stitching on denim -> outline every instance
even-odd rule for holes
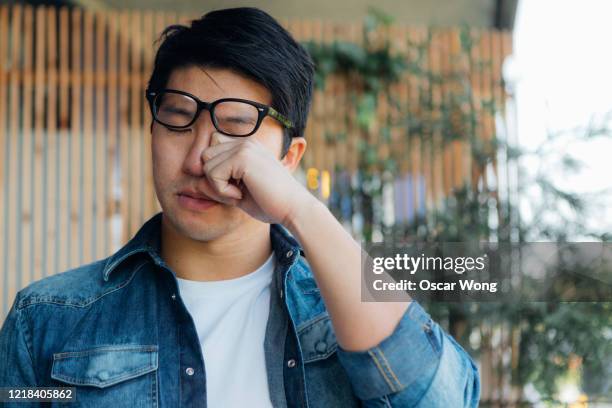
[[[404,388],[403,384],[401,383],[392,369],[385,356],[383,351],[379,348],[377,347],[378,351],[379,349],[380,356],[384,363],[387,368],[388,371],[391,375],[398,385],[400,389]]]
[[[150,245],[146,244],[141,247],[137,246],[121,256],[121,257],[113,259],[113,256],[109,257],[105,263],[103,270],[103,278],[106,282],[110,276],[119,265],[130,258],[136,254],[150,251],[154,252],[154,249]],[[112,260],[112,262],[109,266],[109,264]]]
[[[397,391],[385,372],[377,358],[374,352],[370,350],[368,350],[368,354],[371,356],[379,370],[385,380],[391,389],[392,393]],[[373,349],[376,350],[377,348]]]
[[[157,382],[158,370],[154,370],[152,377],[151,386],[151,393],[152,403],[154,407],[158,407],[157,387]]]
[[[438,340],[434,332],[434,328],[435,322],[430,318],[423,327],[424,334],[433,350],[437,356],[441,355],[442,346]]]
[[[87,385],[96,386],[100,387],[101,385],[108,386],[114,385],[125,380],[134,378],[141,375],[152,371],[156,371],[158,369],[149,363],[149,366],[141,368],[140,369],[127,372],[124,376],[115,377],[112,381],[104,382],[96,382],[84,380],[69,376],[60,374],[52,374],[52,378],[60,379],[81,385]]]
[[[24,309],[30,306],[41,304],[56,304],[62,306],[69,306],[82,308],[87,307],[105,296],[129,285],[138,271],[148,263],[146,259],[144,262],[136,267],[130,277],[119,285],[113,287],[96,297],[83,303],[74,303],[67,301],[61,301],[56,299],[50,298],[46,301],[47,297],[40,297],[32,296],[34,299],[25,300],[18,305],[18,309]]]
[[[119,347],[111,345],[85,350],[72,352],[68,352],[54,353],[53,356],[54,360],[58,360],[62,359],[92,355],[108,352],[116,352],[133,351],[150,352],[158,350],[158,346],[154,345],[136,345]]]
[[[23,335],[23,338],[26,348],[31,364],[31,368],[38,367],[34,363],[33,355],[30,349],[30,344],[32,343],[32,339],[31,334],[27,326],[23,320],[22,311],[17,308],[17,323]],[[38,384],[38,379],[35,370],[33,369],[35,379]]]
[[[302,323],[297,329],[297,333],[298,335],[310,329],[316,324],[323,320],[329,319],[329,317],[328,313],[324,312],[319,314],[305,322]]]

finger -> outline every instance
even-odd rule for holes
[[[212,135],[211,146],[214,146],[219,144],[236,142],[235,143],[241,142],[241,138],[227,136],[217,131],[214,131]]]
[[[242,199],[242,191],[235,185],[230,182],[231,178],[240,179],[243,173],[242,164],[235,161],[235,151],[231,150],[219,154],[207,162],[204,166],[204,173],[215,191],[223,196],[238,199]]]
[[[226,142],[220,143],[218,142],[214,145],[212,145],[203,150],[202,151],[202,161],[207,162],[220,153],[225,152],[235,147],[240,145],[241,142],[231,140]]]

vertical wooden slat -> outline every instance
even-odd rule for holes
[[[472,101],[470,91],[471,78],[470,75],[470,42],[469,38],[470,34],[469,29],[456,29],[454,33],[453,45],[457,58],[458,69],[461,82],[457,84],[457,91],[461,99],[459,112],[461,116],[459,119],[462,136],[460,144],[460,152],[455,153],[460,156],[456,159],[460,161],[460,167],[455,170],[461,174],[461,180],[459,184],[466,188],[470,188],[471,180],[471,153],[470,144],[473,137],[473,129],[471,124],[472,106]],[[461,38],[462,33],[466,36],[465,43],[462,43]]]
[[[502,101],[503,97],[502,76],[502,65],[504,56],[502,50],[502,33],[499,31],[491,31],[491,80],[490,86],[492,89],[493,98],[497,110],[501,111],[503,106]]]
[[[400,126],[397,122],[408,119],[409,106],[409,86],[411,82],[410,74],[406,72],[402,76],[398,82],[391,85],[389,97],[394,99],[396,106],[392,107],[390,118],[393,124],[391,128],[391,140],[393,157],[398,165],[395,177],[394,202],[395,203],[394,214],[395,223],[402,223],[407,221],[407,211],[409,207],[407,200],[409,195],[406,185],[409,176],[411,178],[409,166],[410,161],[405,159],[410,156],[411,150],[409,146],[411,135],[406,126]],[[412,61],[409,55],[411,51],[408,46],[407,36],[408,34],[407,27],[403,25],[399,26],[394,25],[390,31],[390,37],[393,52],[405,56],[405,63],[411,63]]]
[[[107,244],[108,238],[106,225],[108,221],[108,197],[106,193],[106,181],[111,175],[108,168],[106,147],[108,138],[108,133],[105,125],[107,105],[105,101],[108,70],[106,66],[106,33],[108,25],[108,13],[97,12],[94,17],[95,21],[95,84],[96,109],[95,114],[95,165],[94,176],[95,184],[95,194],[93,204],[95,211],[95,217],[94,221],[95,229],[93,236],[95,244],[93,255],[94,260],[109,255],[105,251]]]
[[[12,255],[5,258],[5,299],[13,299],[17,289],[21,287],[21,264],[21,245],[19,232],[22,227],[21,222],[19,200],[17,187],[21,179],[20,170],[20,157],[21,153],[20,142],[22,138],[20,132],[20,124],[19,119],[22,99],[20,82],[22,77],[23,66],[22,53],[23,7],[19,5],[13,5],[11,12],[11,70],[9,74],[10,90],[9,119],[9,128],[8,137],[10,145],[8,159],[10,163],[7,175],[7,180],[14,180],[9,185],[9,192],[7,199],[8,250],[5,252]]]
[[[59,231],[59,236],[57,252],[56,271],[66,270],[70,264],[70,238],[72,230],[71,219],[71,199],[70,190],[71,176],[69,172],[71,143],[70,134],[70,110],[69,99],[70,93],[69,82],[70,78],[69,61],[70,42],[69,37],[70,12],[68,8],[62,7],[59,12],[59,111],[59,132],[57,136],[59,144],[59,153],[58,157],[59,171],[58,179],[59,209],[57,216],[57,227]]]
[[[482,131],[483,127],[482,122],[481,108],[482,104],[481,78],[482,68],[481,63],[479,41],[480,43],[481,30],[477,29],[471,29],[470,34],[472,41],[472,46],[470,54],[470,78],[472,98],[471,105],[471,113],[475,118],[474,128],[470,128],[470,143],[473,149],[478,142],[482,139]],[[478,163],[472,159],[472,171],[471,180],[472,190],[477,191],[481,172]]]
[[[313,97],[311,126],[312,130],[311,136],[311,152],[313,159],[312,167],[318,168],[320,174],[323,165],[324,147],[324,139],[322,122],[325,112],[325,100],[329,87],[329,77],[323,89],[315,88]],[[320,21],[301,21],[301,33],[303,41],[314,41],[321,44],[322,38],[322,25]]]
[[[129,130],[128,123],[129,61],[129,44],[128,39],[124,36],[119,36],[119,43],[119,133],[120,143],[119,147],[121,160],[120,171],[121,195],[120,201],[122,228],[122,232],[121,243],[127,242],[130,237],[129,209],[128,205],[129,193],[129,185],[130,159],[128,155]],[[120,27],[124,29],[130,26],[129,13],[123,10],[120,16]]]
[[[336,88],[334,106],[335,110],[334,119],[335,131],[337,135],[341,134],[345,136],[343,140],[336,140],[334,151],[332,158],[333,166],[345,171],[346,167],[347,139],[346,140],[347,130],[347,116],[346,107],[348,106],[347,91],[347,82],[345,77],[336,76]],[[336,41],[346,42],[348,39],[349,27],[348,23],[338,24],[334,36]],[[336,169],[334,169],[334,174],[337,174]]]
[[[442,91],[440,81],[441,72],[440,49],[441,33],[439,29],[432,30],[432,37],[430,45],[430,70],[435,79],[433,83],[430,84],[431,90],[432,109],[431,113],[432,121],[434,125],[431,137],[432,143],[431,147],[432,173],[432,181],[431,186],[433,193],[433,205],[438,208],[443,192],[442,155],[443,151],[443,147],[441,130],[439,125],[441,121],[441,113],[440,108],[442,101]]]
[[[58,46],[57,39],[56,8],[48,7],[46,15],[46,45],[47,51],[47,86],[48,92],[45,130],[46,134],[47,144],[45,173],[48,196],[46,207],[43,211],[47,218],[46,229],[43,239],[47,242],[46,253],[43,265],[48,274],[57,274],[57,250],[59,243],[58,231],[62,228],[59,222],[58,185],[60,160],[58,155],[59,151],[59,139],[57,132],[57,88],[58,84],[57,71],[57,50]]]
[[[458,29],[449,29],[449,37],[450,57],[452,66],[451,70],[454,78],[451,84],[451,96],[453,101],[451,115],[451,127],[454,139],[451,146],[452,154],[452,185],[453,189],[460,189],[465,183],[466,174],[464,172],[464,157],[463,153],[464,149],[465,130],[463,124],[466,111],[462,85],[467,73],[465,55],[461,52],[460,33]]]
[[[334,137],[338,134],[339,113],[338,104],[339,80],[338,75],[333,74],[329,78],[327,94],[324,101],[321,101],[325,111],[324,118],[322,122],[323,128],[321,131],[322,135],[323,161],[322,169],[331,173],[334,171],[334,165],[335,151],[337,144],[332,141],[329,137]],[[332,45],[335,39],[334,26],[331,21],[324,21],[322,28],[322,40],[323,44]]]
[[[483,122],[483,130],[484,152],[487,156],[491,155],[491,145],[494,135],[494,119],[492,111],[494,100],[493,92],[491,88],[492,78],[491,40],[491,31],[483,31],[481,38],[481,54],[483,66],[482,81],[482,85],[483,99],[487,106],[482,108]],[[489,185],[488,176],[485,168],[483,168],[482,176],[484,189],[487,190]]]
[[[34,9],[30,6],[24,6],[24,15],[23,74],[23,102],[22,106],[23,118],[21,133],[23,143],[19,156],[21,167],[19,189],[21,229],[21,237],[18,256],[21,260],[21,268],[16,271],[17,275],[18,288],[32,281],[34,277],[34,265],[32,261],[34,248],[33,225],[33,204],[32,200],[33,180],[32,166],[33,162],[33,148],[32,115],[33,67],[33,34],[34,30],[33,17]]]
[[[399,107],[391,105],[389,114],[391,124],[396,123],[402,116],[402,110],[408,107],[406,100],[403,100],[407,95],[408,76],[405,72],[398,82],[390,84],[389,94],[388,97],[392,99],[393,103],[398,104]],[[407,171],[401,158],[406,151],[407,142],[405,136],[407,132],[402,132],[405,128],[395,125],[390,127],[391,147],[391,156],[400,166],[398,170],[400,174]],[[405,55],[408,51],[406,42],[399,39],[405,39],[406,33],[406,26],[394,25],[390,27],[389,35],[390,45],[390,52],[394,55]],[[407,57],[405,62],[410,62]]]
[[[10,140],[7,134],[8,100],[8,90],[9,54],[8,50],[9,16],[9,7],[6,5],[0,5],[0,147],[2,154],[2,163],[0,163],[0,218],[3,222],[0,226],[0,262],[3,262],[2,267],[4,274],[0,278],[0,293],[2,301],[0,307],[1,316],[5,315],[9,306],[9,300],[6,295],[8,291],[5,281],[8,272],[5,261],[8,257],[8,252],[5,246],[10,239],[7,235],[8,213],[8,191],[10,179],[8,170],[9,166],[9,152]]]
[[[71,183],[69,187],[71,191],[70,222],[71,227],[70,242],[70,267],[74,267],[83,262],[83,236],[81,227],[82,217],[82,190],[83,186],[82,149],[83,135],[81,126],[82,86],[81,35],[82,11],[76,7],[72,12],[72,31],[71,35],[72,59],[70,74],[71,96],[70,104],[71,110],[70,122],[71,126],[71,144],[69,173],[71,177]]]
[[[130,61],[130,67],[131,71],[130,80],[130,135],[128,153],[130,161],[130,165],[129,174],[130,178],[128,195],[129,207],[130,236],[133,236],[142,223],[142,170],[143,165],[141,152],[142,146],[142,126],[141,89],[142,75],[141,71],[142,45],[142,17],[139,11],[133,11],[130,16],[130,21],[131,33],[130,38],[132,42]]]
[[[350,81],[355,78],[350,77],[346,79],[349,81],[349,87],[351,94],[352,102],[349,109],[349,122],[348,137],[346,142],[348,163],[347,167],[350,174],[354,174],[359,166],[359,156],[360,156],[358,148],[361,136],[361,132],[357,124],[356,110],[354,104],[359,95],[360,90],[358,85]],[[363,43],[362,38],[363,26],[359,23],[351,23],[349,30],[349,39],[350,41],[360,45]]]
[[[32,189],[33,209],[33,233],[32,240],[34,245],[33,260],[33,269],[32,280],[39,280],[42,276],[42,271],[47,265],[42,263],[45,254],[46,240],[42,230],[46,230],[44,213],[48,209],[42,205],[48,203],[48,198],[45,193],[48,186],[46,180],[48,172],[43,168],[47,161],[47,152],[44,133],[45,119],[45,77],[46,65],[45,52],[46,46],[45,39],[46,35],[45,22],[46,9],[41,6],[36,9],[35,31],[36,39],[35,77],[34,90],[35,94],[34,115],[34,148],[33,165],[34,169]]]
[[[118,155],[117,138],[118,134],[117,130],[118,108],[117,102],[118,72],[117,62],[118,58],[117,53],[117,42],[119,26],[117,11],[109,11],[107,15],[108,35],[107,39],[108,51],[107,84],[108,100],[107,107],[108,119],[107,132],[106,163],[106,173],[107,177],[105,190],[106,204],[105,226],[107,239],[106,238],[104,253],[109,254],[115,252],[119,246],[119,242],[115,243],[115,237],[113,227],[114,216],[120,212],[119,204],[115,198],[115,193],[116,189],[115,184],[117,168],[116,162]]]
[[[453,169],[452,162],[452,145],[449,140],[449,136],[455,136],[451,134],[452,129],[448,125],[448,120],[452,106],[452,71],[450,59],[450,39],[448,30],[446,29],[440,32],[439,41],[440,46],[439,51],[441,66],[440,65],[441,81],[441,101],[443,108],[447,112],[440,112],[443,117],[443,123],[444,127],[441,131],[440,145],[442,157],[440,163],[442,175],[442,194],[444,198],[448,197],[451,192],[453,175],[452,174]]]
[[[82,145],[82,162],[81,166],[83,170],[82,177],[82,220],[80,226],[82,231],[83,243],[83,258],[82,262],[91,262],[93,259],[93,243],[95,239],[94,208],[95,199],[94,194],[94,162],[95,158],[94,154],[93,113],[94,108],[93,91],[93,66],[94,44],[93,38],[94,22],[93,13],[86,9],[83,14],[83,85],[83,122]]]
[[[377,113],[373,128],[370,135],[370,143],[376,150],[377,162],[377,171],[380,172],[384,171],[383,165],[384,161],[388,159],[389,153],[389,145],[385,138],[384,132],[389,123],[390,116],[388,102],[388,89],[382,89],[378,92],[377,103]],[[389,29],[387,25],[382,25],[377,29],[378,41],[378,47],[384,47],[389,38]]]
[[[491,97],[495,111],[491,115],[491,129],[490,129],[492,138],[495,138],[496,130],[496,115],[504,113],[501,111],[502,101],[501,72],[502,55],[501,52],[501,39],[499,31],[491,31],[490,43],[491,61],[491,81],[488,85],[491,89]],[[491,163],[494,176],[497,178],[497,154],[491,149]],[[495,194],[497,194],[497,189],[495,186]]]
[[[421,196],[427,192],[421,190],[421,185],[425,183],[424,177],[429,175],[429,169],[424,168],[423,163],[428,162],[423,150],[425,144],[423,141],[424,135],[422,126],[416,126],[416,120],[420,121],[424,120],[423,114],[424,110],[422,101],[423,85],[426,81],[424,75],[417,70],[415,74],[410,73],[408,77],[408,88],[406,97],[409,101],[409,109],[407,113],[412,123],[414,120],[414,131],[410,131],[409,147],[410,149],[412,182],[413,186],[414,207],[417,215],[426,209],[421,208],[421,203],[426,203],[426,198]],[[409,30],[404,39],[408,38],[413,44],[412,62],[418,65],[417,69],[425,69],[424,61],[420,61],[421,54],[424,54],[423,48],[427,38],[427,33],[425,29],[417,27]],[[429,188],[428,184],[425,188]]]

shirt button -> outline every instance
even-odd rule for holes
[[[194,373],[194,369],[192,367],[188,367],[187,369],[186,367],[186,373],[187,375],[192,376]]]
[[[283,289],[280,289],[280,298],[282,299],[284,294],[283,291]]]
[[[171,296],[172,300],[176,300],[176,295],[173,293]]]
[[[286,257],[289,258],[293,255],[293,251],[291,250],[290,250],[286,253]]]
[[[108,379],[109,377],[109,372],[104,370],[99,372],[98,375],[99,380],[104,381]]]
[[[289,368],[293,368],[296,366],[296,362],[295,359],[291,359],[287,361],[287,365]]]

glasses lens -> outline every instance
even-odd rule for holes
[[[259,113],[258,109],[254,106],[247,103],[232,101],[225,101],[216,105],[214,112],[216,122],[219,130],[228,134],[238,136],[247,135],[254,131],[258,121]]]
[[[165,92],[158,95],[155,101],[155,107],[157,119],[164,124],[173,127],[180,127],[188,125],[194,117],[197,111],[197,103],[193,98],[180,94],[168,92]]]

